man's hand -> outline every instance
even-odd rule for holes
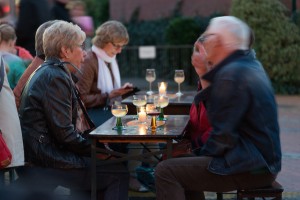
[[[198,75],[201,76],[206,73],[209,69],[208,68],[208,64],[206,58],[206,52],[202,44],[201,43],[196,41],[194,45],[194,50],[193,54],[191,58],[191,62],[195,69]]]

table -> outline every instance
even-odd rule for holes
[[[171,115],[188,115],[191,106],[195,96],[198,93],[195,91],[183,91],[183,95],[179,97],[174,94],[166,94],[169,98],[169,104],[168,106],[164,108],[164,114]],[[136,107],[133,105],[132,100],[133,98],[134,97],[130,96],[122,100],[122,103],[127,105],[128,107],[128,114],[132,115],[136,115]],[[153,103],[153,97],[159,94],[156,94],[148,96],[147,103]],[[141,91],[136,94],[145,94],[146,96],[146,91]]]
[[[151,131],[151,128],[149,128],[150,120],[145,124],[141,124],[134,120],[132,115],[128,115],[122,118],[123,125],[126,125],[126,130],[112,130],[116,123],[116,118],[114,117],[111,118],[91,132],[89,135],[92,141],[91,159],[92,159],[91,163],[92,169],[91,168],[92,175],[91,179],[92,200],[96,200],[97,176],[96,177],[97,157],[97,152],[113,155],[119,156],[120,157],[112,160],[102,160],[99,164],[108,164],[130,160],[136,160],[145,161],[146,157],[158,155],[163,153],[167,153],[167,158],[171,158],[172,146],[172,140],[179,138],[183,131],[189,119],[189,115],[167,115],[167,121],[163,122],[158,122],[158,127],[156,131]],[[129,155],[96,147],[97,142],[106,143],[166,143],[166,149],[158,149],[155,151],[147,152],[143,154],[137,155]]]

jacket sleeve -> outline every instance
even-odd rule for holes
[[[102,94],[100,90],[97,87],[98,71],[97,60],[92,55],[88,55],[90,56],[87,56],[84,62],[81,66],[81,70],[82,74],[76,74],[79,79],[77,83],[81,98],[87,108],[95,107],[100,106],[105,106],[107,98],[107,94]]]
[[[72,94],[72,84],[68,77],[60,76],[55,76],[51,81],[45,94],[44,99],[44,107],[46,116],[45,116],[48,123],[49,132],[61,146],[61,147],[82,155],[90,155],[90,142],[81,136],[80,132],[76,129],[72,122],[73,117],[72,114],[73,114],[72,110],[74,106],[72,102],[74,97]]]
[[[233,148],[237,143],[239,139],[239,133],[237,132],[238,126],[246,112],[249,102],[250,97],[242,83],[238,85],[236,81],[227,79],[227,80],[222,79],[216,82],[211,92],[208,106],[209,120],[212,124],[213,128],[207,141],[201,151],[201,155],[215,156],[219,156],[223,155],[229,149]]]

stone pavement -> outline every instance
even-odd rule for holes
[[[278,181],[283,185],[284,189],[284,197],[288,197],[298,199],[300,199],[300,96],[277,96],[278,110],[281,133],[282,159],[282,170],[278,176]]]

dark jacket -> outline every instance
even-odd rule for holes
[[[81,134],[76,128],[76,124],[78,103],[78,99],[76,98],[74,85],[69,70],[60,63],[58,59],[48,59],[38,70],[34,72],[30,80],[26,85],[22,94],[19,112],[23,136],[25,152],[25,160],[30,163],[40,166],[59,168],[81,168],[86,166],[82,157],[90,154],[90,143]]]
[[[277,111],[277,107],[272,87],[268,77],[262,66],[249,51],[244,51],[238,50],[233,53],[212,70],[202,77],[211,82],[211,85],[206,89],[208,93],[207,108],[209,120],[212,124],[213,129],[210,133],[210,136],[201,151],[202,155],[212,156],[213,159],[209,166],[209,170],[213,173],[225,175],[243,172],[250,172],[262,169],[269,171],[274,174],[278,173],[281,169],[281,149]]]
[[[35,35],[36,31],[41,24],[52,19],[50,9],[50,7],[48,3],[48,0],[21,0],[20,3],[19,13],[18,20],[16,25],[17,45],[21,46],[30,51],[31,55],[36,55],[35,48]]]
[[[63,20],[68,22],[72,22],[71,18],[70,17],[69,11],[66,7],[67,3],[63,3],[58,1],[55,1],[53,6],[51,10],[51,11],[53,18],[54,19],[59,20]]]

